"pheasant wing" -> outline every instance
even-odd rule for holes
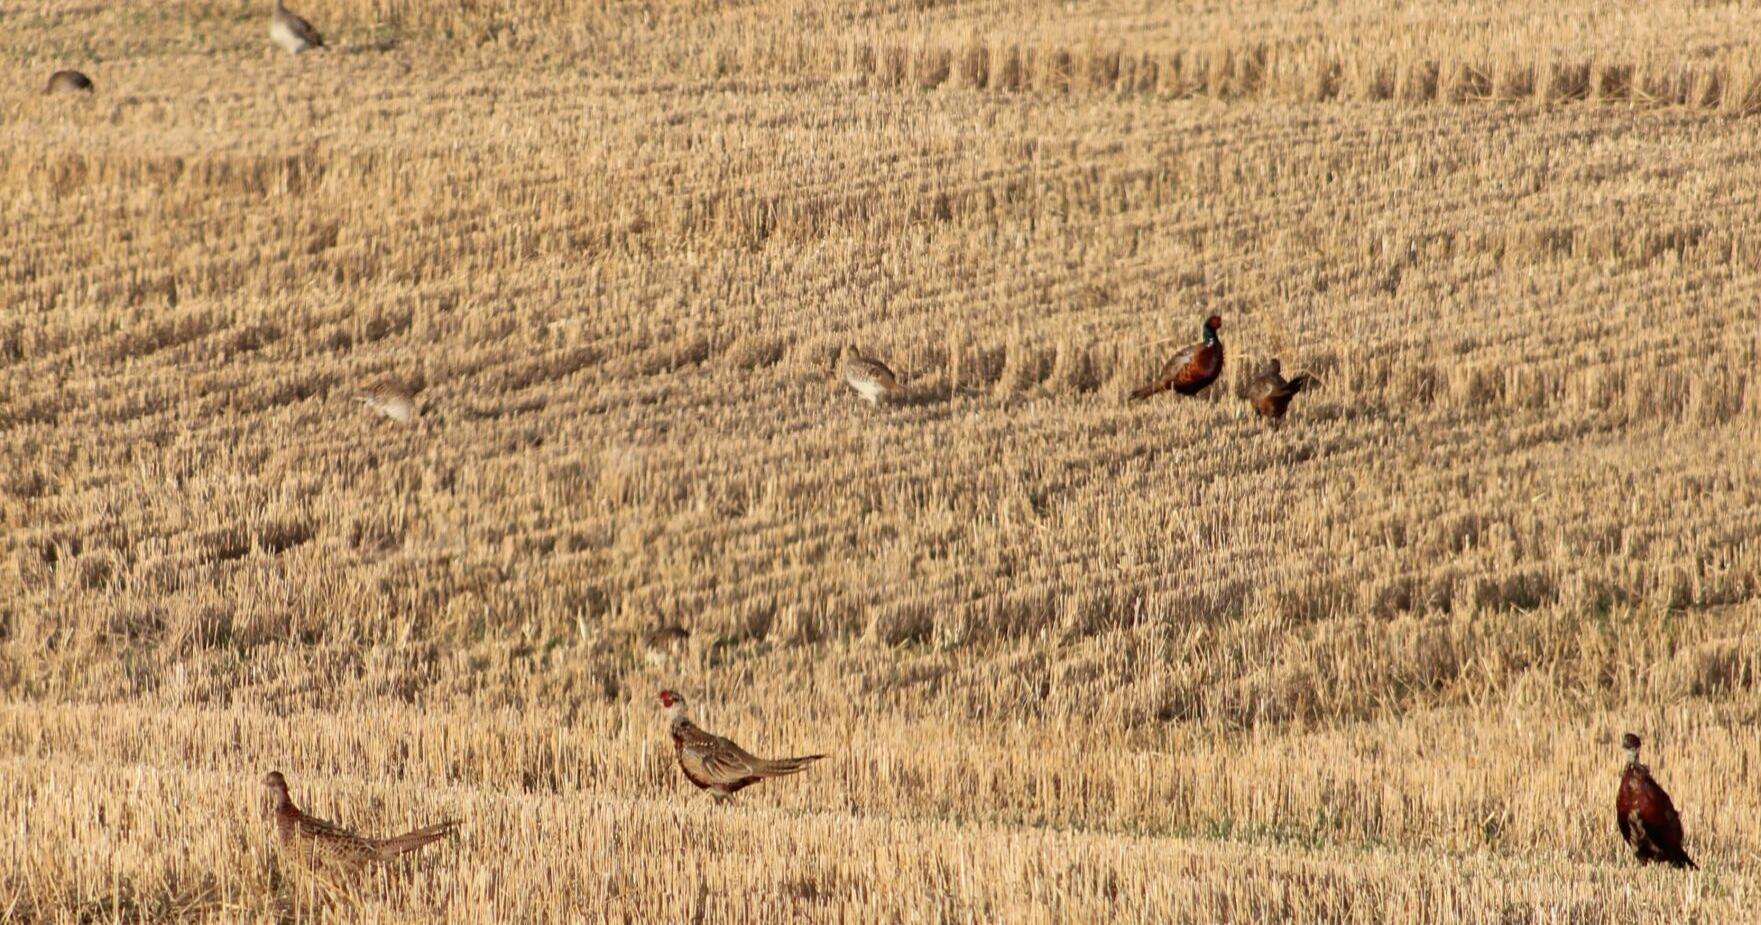
[[[701,786],[729,786],[753,776],[757,760],[728,739],[693,730],[691,734],[680,738],[677,743],[679,760],[690,778]]]
[[[375,845],[370,841],[334,823],[300,812],[295,820],[293,839],[296,850],[311,855],[313,860],[340,862],[348,866],[357,866],[378,856]]]
[[[1288,388],[1288,384],[1279,373],[1267,372],[1254,379],[1248,386],[1247,394],[1250,399],[1264,399],[1280,393]]]
[[[1653,780],[1646,779],[1647,801],[1653,810],[1648,813],[1635,813],[1636,821],[1659,858],[1671,864],[1690,868],[1697,867],[1682,848],[1683,830],[1679,815],[1666,791]]]
[[[1201,344],[1192,344],[1184,348],[1166,363],[1162,371],[1162,378],[1172,381],[1181,372],[1189,366],[1202,348]]]
[[[324,43],[322,36],[307,20],[295,14],[288,12],[285,21],[290,31],[302,40],[315,47],[323,47]]]
[[[366,842],[359,836],[335,823],[301,812],[297,820],[298,834],[302,837],[339,842]]]
[[[871,382],[888,391],[892,391],[898,388],[895,374],[889,367],[879,361],[864,357],[854,356],[848,360],[843,372],[845,380],[852,382]]]
[[[864,359],[862,362],[866,372],[876,381],[882,384],[886,388],[890,390],[897,387],[897,380],[894,371],[887,365],[877,360]]]
[[[1631,846],[1637,848],[1640,844],[1637,839],[1644,837],[1634,831],[1638,827],[1635,821],[1617,811],[1617,827],[1624,841]]]
[[[1653,837],[1651,827],[1646,825],[1639,811],[1634,810],[1619,820],[1621,832],[1626,841],[1633,847],[1641,859],[1648,859],[1655,856],[1661,856],[1662,852]]]
[[[710,749],[704,755],[705,766],[719,783],[730,783],[762,774],[763,762],[727,738],[716,736]]]
[[[1647,775],[1639,783],[1639,797],[1630,803],[1623,803],[1624,815],[1619,819],[1622,834],[1642,860],[1659,861],[1692,869],[1697,867],[1681,846],[1683,831],[1679,815],[1665,790]]]
[[[1189,365],[1201,345],[1189,345],[1165,363],[1158,375],[1151,383],[1133,392],[1131,396],[1134,400],[1140,400],[1168,390],[1173,387],[1180,373]]]
[[[1679,823],[1672,827],[1669,819],[1647,821],[1640,812],[1634,811],[1623,826],[1623,834],[1634,847],[1638,857],[1643,860],[1693,866],[1681,850]]]

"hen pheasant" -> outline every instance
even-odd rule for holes
[[[360,836],[332,823],[307,815],[291,801],[285,777],[278,771],[272,771],[263,778],[266,809],[275,822],[277,837],[283,852],[304,865],[347,873],[357,872],[369,863],[384,863],[446,837],[456,829],[456,822],[448,821],[418,829],[395,837],[377,839]]]
[[[839,367],[839,376],[847,385],[872,404],[878,404],[883,396],[890,397],[898,395],[902,390],[893,371],[884,363],[871,357],[864,357],[855,345],[851,345],[846,349]]]
[[[680,766],[687,780],[700,789],[709,790],[719,803],[741,789],[765,779],[797,773],[825,755],[813,755],[782,759],[762,759],[751,754],[728,739],[702,731],[687,716],[685,698],[670,690],[661,690],[659,697],[669,716],[671,733]]]
[[[310,49],[324,47],[324,41],[321,35],[308,21],[287,9],[282,0],[276,0],[269,25],[269,36],[276,45],[293,54],[297,55]]]
[[[1295,395],[1303,390],[1316,384],[1316,380],[1307,373],[1302,373],[1287,381],[1281,376],[1281,364],[1276,358],[1268,363],[1265,371],[1247,386],[1247,399],[1256,412],[1276,423],[1282,419]]]
[[[645,634],[642,638],[645,660],[652,665],[663,665],[670,661],[683,657],[689,649],[690,631],[677,624],[664,624]]]
[[[1211,315],[1205,323],[1202,341],[1184,348],[1166,363],[1157,377],[1149,384],[1131,393],[1132,400],[1143,400],[1160,393],[1171,390],[1183,395],[1195,395],[1215,381],[1222,372],[1224,360],[1224,349],[1218,335],[1222,323],[1219,316]]]
[[[1637,857],[1643,864],[1666,863],[1676,868],[1697,869],[1696,865],[1682,847],[1683,829],[1679,816],[1669,796],[1652,777],[1648,768],[1639,762],[1640,739],[1636,734],[1626,733],[1621,743],[1628,759],[1617,796],[1617,825],[1625,841],[1634,848]]]
[[[94,88],[93,82],[84,74],[76,70],[58,70],[51,75],[43,93],[48,94],[84,92],[91,92]]]
[[[418,412],[415,401],[415,390],[401,385],[389,384],[372,388],[357,395],[356,400],[365,404],[389,418],[400,423],[409,423],[417,416]]]

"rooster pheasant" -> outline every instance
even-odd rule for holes
[[[1256,412],[1276,423],[1282,419],[1295,395],[1303,390],[1316,384],[1316,380],[1307,373],[1302,373],[1287,381],[1281,376],[1281,364],[1276,358],[1268,363],[1265,371],[1247,386],[1247,399]]]
[[[448,821],[418,829],[398,836],[380,839],[364,837],[348,831],[335,824],[310,816],[294,805],[289,795],[286,779],[280,771],[272,771],[263,778],[266,809],[275,822],[278,840],[284,853],[307,865],[350,873],[357,872],[369,863],[384,863],[446,837],[456,829],[456,822]]]
[[[1640,739],[1636,734],[1626,733],[1621,743],[1628,759],[1617,796],[1617,823],[1624,840],[1634,848],[1637,857],[1643,864],[1666,863],[1676,868],[1698,869],[1682,847],[1683,828],[1678,814],[1669,796],[1652,777],[1648,768],[1639,762]]]
[[[855,345],[851,345],[846,349],[838,370],[840,378],[863,398],[873,404],[878,404],[883,395],[889,397],[898,395],[902,390],[893,371],[884,363],[871,357],[864,357]]]
[[[276,0],[270,21],[269,35],[274,43],[290,53],[297,55],[310,49],[324,47],[324,42],[319,32],[306,20],[286,8],[282,0]]]
[[[825,755],[814,755],[782,759],[762,759],[751,754],[728,739],[702,731],[687,716],[685,698],[670,690],[661,690],[659,697],[670,718],[670,730],[680,766],[687,780],[700,789],[709,790],[719,803],[740,790],[764,779],[797,773]]]
[[[1212,315],[1205,322],[1202,341],[1184,348],[1166,363],[1154,381],[1130,394],[1133,400],[1143,400],[1160,393],[1171,390],[1183,395],[1195,395],[1216,380],[1222,371],[1224,362],[1224,348],[1218,336],[1222,321],[1219,316]]]

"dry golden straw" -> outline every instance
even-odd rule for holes
[[[1736,8],[1696,3],[1203,4],[1060,3],[301,0],[327,45],[297,58],[269,43],[269,3],[8,4],[0,65],[0,508],[0,921],[976,922],[1752,922],[1761,880],[1761,736],[1753,722],[1761,664],[1761,222],[1756,70]],[[303,810],[375,835],[457,818],[457,836],[336,885],[286,864],[258,804],[266,772],[285,771]],[[717,805],[683,780],[657,695],[665,687],[690,697],[693,721],[767,756],[827,752],[811,769]],[[1639,866],[1617,832],[1614,808],[1628,730],[1679,810],[1697,874]],[[1203,394],[1126,402],[1215,313],[1224,319],[1227,365]],[[1272,427],[1241,396],[1270,359],[1320,380]],[[895,369],[902,392],[871,407],[827,368],[852,343]],[[99,91],[76,101],[40,92],[61,67],[93,73]]]

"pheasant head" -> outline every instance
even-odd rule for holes
[[[682,696],[671,690],[662,690],[659,694],[660,701],[665,709],[670,720],[676,723],[686,718],[686,701]]]
[[[1629,767],[1639,765],[1639,755],[1641,740],[1637,735],[1629,732],[1623,736],[1621,745],[1626,755]]]
[[[280,771],[270,771],[261,781],[264,788],[263,803],[264,810],[267,815],[272,815],[283,806],[291,803],[285,778]]]

